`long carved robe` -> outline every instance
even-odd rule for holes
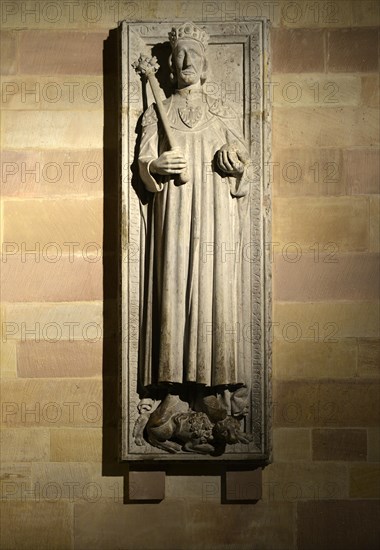
[[[144,214],[143,235],[145,250],[141,265],[141,312],[139,364],[140,381],[143,386],[164,382],[182,383],[191,382],[213,386],[246,383],[239,367],[238,341],[241,337],[241,287],[242,279],[241,231],[248,202],[249,183],[246,173],[237,177],[228,177],[217,169],[214,158],[216,152],[225,144],[237,143],[240,150],[245,149],[239,122],[234,112],[203,92],[185,89],[177,92],[164,102],[173,132],[179,146],[187,161],[190,180],[184,184],[179,184],[178,177],[152,175],[149,170],[150,162],[170,147],[152,104],[145,113],[142,121],[143,129],[139,157],[139,173],[147,190],[154,194]]]

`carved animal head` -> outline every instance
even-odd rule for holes
[[[231,406],[232,416],[246,416],[249,411],[249,391],[247,387],[242,387],[237,390],[232,394],[231,399]]]
[[[216,441],[221,441],[227,444],[235,444],[241,441],[242,443],[245,439],[245,434],[241,431],[240,422],[236,419],[228,415],[225,419],[220,421],[215,424],[213,431],[214,436]]]

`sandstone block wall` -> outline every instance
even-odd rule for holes
[[[373,0],[295,1],[107,1],[7,1],[1,2],[1,238],[2,330],[1,353],[1,544],[4,549],[146,550],[151,549],[349,549],[377,548],[380,536],[376,520],[379,512],[380,454],[378,259],[379,247],[379,56],[379,4]],[[159,504],[123,504],[125,466],[115,466],[116,401],[112,399],[112,379],[102,382],[104,341],[115,336],[112,325],[103,330],[103,311],[112,306],[113,295],[104,303],[102,259],[104,194],[109,188],[103,172],[103,42],[121,19],[229,20],[264,15],[272,20],[273,81],[268,90],[273,100],[273,164],[267,167],[273,183],[274,461],[263,473],[263,499],[256,504],[221,504],[221,480],[208,469],[198,470],[199,476],[167,475],[165,501]],[[105,391],[107,411],[105,430],[102,425]],[[243,495],[247,488],[235,487]]]

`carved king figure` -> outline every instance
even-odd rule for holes
[[[147,190],[152,194],[144,213],[145,256],[142,263],[141,286],[139,373],[141,388],[141,411],[147,415],[145,421],[141,418],[136,439],[142,443],[141,434],[146,424],[151,443],[167,450],[179,450],[178,444],[166,441],[172,438],[183,443],[178,426],[183,424],[183,416],[204,414],[208,437],[198,439],[192,449],[187,443],[184,449],[199,452],[212,452],[212,427],[230,416],[238,433],[237,420],[246,414],[246,400],[241,401],[248,392],[237,336],[242,307],[242,259],[239,251],[248,203],[249,183],[247,172],[249,159],[239,119],[231,108],[203,91],[207,68],[206,52],[209,38],[206,31],[191,23],[185,23],[169,33],[172,52],[170,62],[175,92],[162,103],[171,134],[171,144],[156,105],[152,104],[144,113],[142,121],[142,135],[138,158],[139,174]],[[178,421],[166,435],[152,435],[157,428],[176,417]],[[168,399],[160,404],[151,399],[157,387],[166,388]],[[180,387],[192,387],[195,401],[184,404]],[[225,438],[225,444],[247,440],[242,436]]]

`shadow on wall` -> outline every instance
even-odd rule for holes
[[[110,31],[108,38],[104,41],[103,56],[104,123],[103,136],[103,170],[104,192],[103,220],[104,224],[103,235],[103,329],[104,333],[103,348],[103,429],[102,456],[103,468],[102,475],[107,476],[121,476],[127,474],[127,465],[118,463],[119,445],[118,422],[121,417],[121,406],[119,384],[120,349],[121,327],[118,299],[119,279],[119,269],[121,264],[120,243],[121,203],[121,170],[120,137],[121,81],[121,63],[120,52],[121,32],[119,28]]]

